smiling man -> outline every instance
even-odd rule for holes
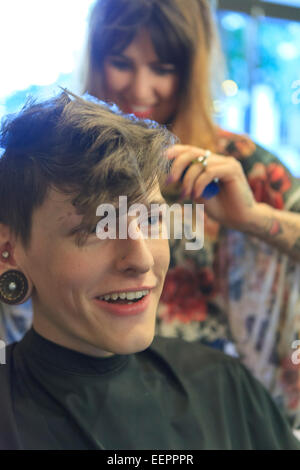
[[[297,448],[298,444],[285,421],[267,393],[236,360],[197,344],[188,344],[177,340],[154,338],[156,311],[169,262],[168,240],[164,237],[146,237],[134,215],[128,215],[128,222],[135,225],[137,237],[97,238],[97,207],[102,204],[116,204],[120,195],[126,196],[129,203],[142,203],[149,207],[152,202],[163,202],[160,189],[164,181],[168,165],[163,152],[174,140],[167,131],[154,125],[120,115],[106,106],[86,101],[64,91],[60,96],[39,104],[29,104],[17,116],[7,119],[2,129],[1,144],[5,150],[0,162],[0,300],[9,304],[23,303],[31,296],[34,310],[33,327],[20,342],[10,345],[0,367],[0,449],[216,449]],[[158,232],[162,233],[161,219],[150,216],[150,224],[158,224]]]
[[[96,356],[107,356],[113,353],[126,354],[142,350],[149,346],[153,338],[155,323],[155,315],[169,261],[168,240],[133,240],[129,238],[122,240],[99,240],[94,232],[88,234],[83,246],[79,246],[75,241],[74,227],[81,223],[82,216],[77,214],[70,201],[70,197],[52,189],[44,203],[33,213],[30,249],[17,251],[16,256],[34,285],[38,295],[33,295],[35,316],[34,327],[41,335],[71,349]],[[154,191],[159,193],[159,187]]]

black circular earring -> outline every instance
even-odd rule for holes
[[[10,270],[3,273],[0,277],[0,301],[1,301],[7,304],[17,304],[21,302],[26,296],[28,292],[28,283],[26,278],[22,272],[15,270]]]

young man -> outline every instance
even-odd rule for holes
[[[167,168],[163,152],[172,141],[170,134],[164,129],[122,116],[99,104],[87,102],[66,92],[44,103],[29,105],[17,116],[4,124],[1,141],[5,151],[0,161],[0,299],[10,305],[25,302],[31,295],[34,312],[33,327],[20,342],[8,346],[0,371],[0,449],[295,449],[300,447],[269,395],[238,361],[201,345],[154,337],[156,311],[169,261],[168,241],[163,237],[151,237],[142,229],[143,223],[130,213],[116,213],[117,229],[126,220],[128,232],[112,237],[99,236],[99,208],[103,203],[116,206],[120,196],[126,196],[128,204],[140,202],[149,208],[151,204],[163,202],[160,190]],[[146,228],[157,225],[158,233],[164,232],[160,219],[149,212]]]

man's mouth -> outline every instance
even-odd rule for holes
[[[150,290],[146,289],[148,290],[133,291],[129,292],[119,292],[105,295],[97,297],[97,299],[110,303],[127,304],[136,303],[142,300],[145,296],[149,294]]]
[[[103,310],[109,313],[120,317],[133,316],[139,315],[144,313],[148,309],[151,304],[152,295],[151,289],[144,289],[142,290],[132,291],[111,293],[106,295],[99,296],[95,298],[96,304]]]

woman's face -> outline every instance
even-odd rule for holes
[[[178,102],[178,87],[179,79],[174,65],[170,63],[162,63],[156,53],[148,31],[144,29],[141,29],[129,46],[119,54],[115,55],[109,55],[104,62],[104,89],[105,99],[112,101],[118,105],[123,112],[128,113],[132,113],[141,118],[154,120],[161,124],[167,123],[177,110]]]
[[[46,201],[33,214],[30,246],[25,250],[19,242],[16,248],[15,257],[21,270],[28,276],[34,286],[33,302],[34,310],[34,329],[45,337],[66,347],[88,354],[98,356],[114,353],[127,354],[142,350],[149,346],[153,339],[157,308],[169,262],[169,254],[168,239],[132,239],[99,239],[94,232],[90,234],[83,246],[77,246],[75,229],[81,222],[82,216],[78,215],[68,196],[51,189]],[[143,291],[144,299],[139,301],[114,299],[99,299],[107,294],[120,293],[133,292]],[[158,187],[150,198],[149,203],[163,201]]]

